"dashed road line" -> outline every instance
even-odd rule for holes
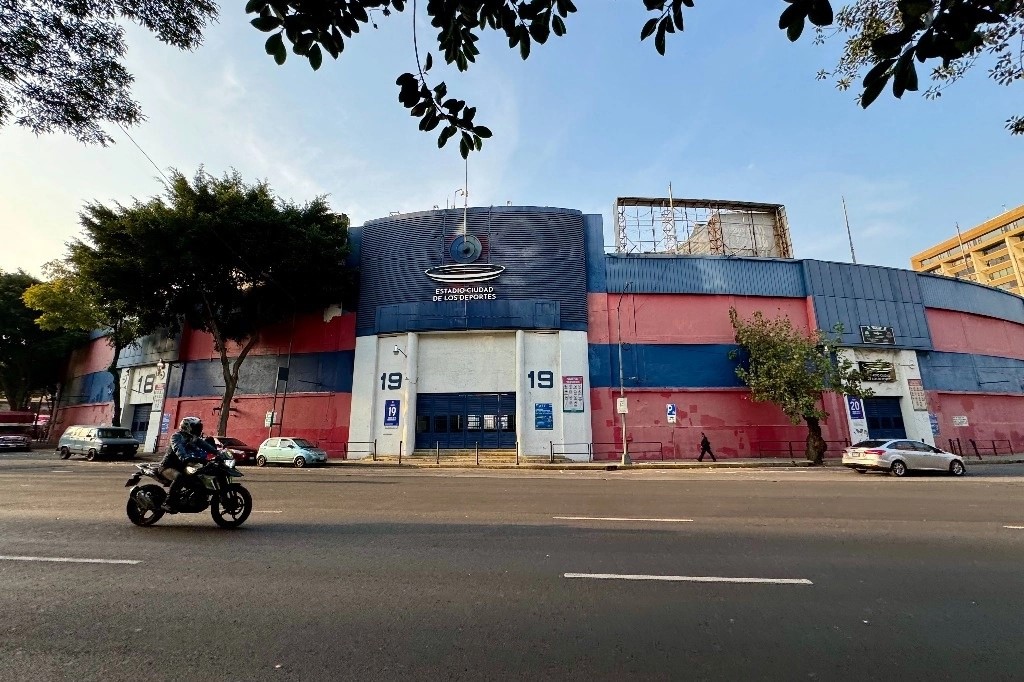
[[[253,510],[252,513],[258,513],[279,514],[284,512],[281,510]]]
[[[577,516],[554,516],[553,519],[560,520],[576,520],[599,521],[630,522],[647,522],[676,523],[693,522],[693,519],[683,518],[638,518],[616,517],[599,517]]]
[[[1008,529],[1024,530],[1024,526],[1018,525],[1004,525],[1003,528]]]
[[[683,582],[708,583],[774,584],[789,585],[813,585],[812,581],[802,578],[797,579],[775,578],[730,577],[712,576],[684,576],[662,575],[613,574],[599,573],[566,573],[562,576],[568,579],[585,579],[608,580]]]

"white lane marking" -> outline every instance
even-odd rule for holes
[[[679,582],[718,583],[786,584],[813,585],[812,581],[805,579],[758,578],[700,576],[644,575],[622,574],[611,574],[565,573],[564,577],[570,579],[580,578],[604,580],[658,581]]]
[[[693,522],[693,519],[675,518],[637,518],[615,517],[598,517],[576,516],[554,516],[553,519],[562,520],[582,520],[632,522],[655,522],[672,523]]]
[[[252,513],[266,513],[277,514],[284,513],[280,510],[253,510]]]
[[[74,473],[70,470],[51,470],[51,473]]]
[[[139,560],[103,559],[90,559],[78,558],[56,557],[18,556],[0,555],[0,560],[17,561],[51,562],[66,563],[84,563],[107,564],[119,564],[134,565],[143,563]]]
[[[1002,526],[1007,529],[1011,529],[1024,530],[1024,526],[1014,525],[1004,525],[1006,526]]]

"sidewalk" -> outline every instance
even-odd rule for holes
[[[742,458],[720,459],[716,462],[689,460],[655,461],[640,461],[624,467],[618,461],[582,462],[560,462],[550,463],[538,461],[535,457],[520,463],[482,462],[478,465],[471,458],[464,461],[442,460],[439,464],[419,457],[412,460],[403,459],[401,468],[441,469],[570,470],[644,470],[661,469],[670,470],[693,469],[750,469],[812,467],[811,463],[806,460],[794,460],[778,458]],[[399,468],[398,461],[374,461],[366,460],[330,460],[327,466],[379,468]],[[1024,455],[1012,456],[993,456],[982,459],[964,459],[966,465],[1024,464]],[[842,469],[841,459],[837,458],[825,459],[824,468]]]
[[[694,459],[658,461],[641,460],[624,467],[616,460],[609,460],[593,462],[545,462],[543,457],[522,458],[519,464],[512,462],[481,461],[478,465],[472,457],[461,459],[443,459],[439,464],[427,457],[403,458],[401,465],[393,458],[372,461],[368,459],[356,460],[331,459],[327,463],[328,467],[428,469],[489,469],[512,470],[566,470],[595,471],[635,470],[730,469],[804,468],[813,466],[807,460],[782,458],[733,458],[699,462]],[[975,457],[963,457],[967,467],[1003,464],[1024,464],[1024,454],[1016,455],[985,456],[980,460]],[[825,459],[823,467],[835,469],[842,468],[841,460],[837,457]],[[139,453],[135,461],[159,461],[160,455],[153,453]],[[33,453],[53,452],[52,447],[35,447]]]

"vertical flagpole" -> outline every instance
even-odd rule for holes
[[[857,262],[854,249],[847,208],[844,196],[841,196],[842,200],[846,224],[846,228],[848,235],[849,244],[851,253],[852,263],[856,264]]]

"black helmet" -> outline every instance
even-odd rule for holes
[[[193,416],[187,416],[182,419],[179,425],[179,431],[194,438],[197,438],[201,436],[203,431],[203,424],[200,418]]]

